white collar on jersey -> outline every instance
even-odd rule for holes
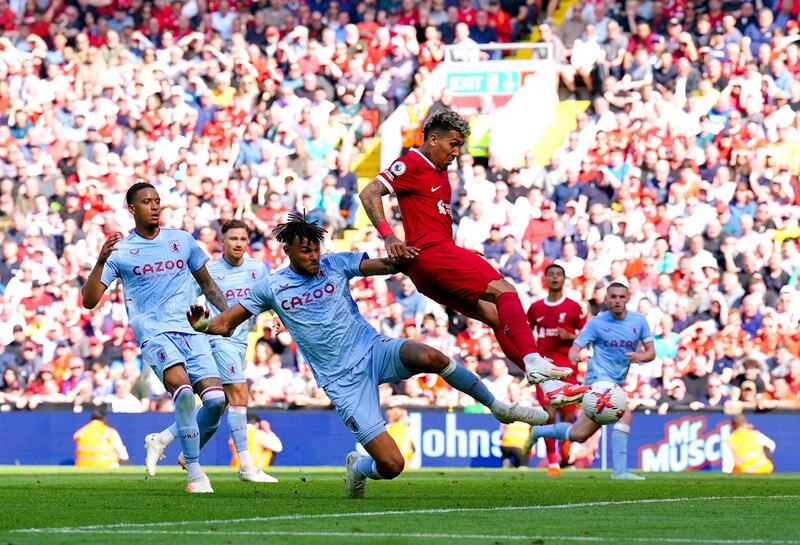
[[[417,149],[415,148],[410,148],[410,151],[416,152],[419,156],[423,158],[430,166],[436,170],[438,170],[430,160],[422,153]]]
[[[559,305],[565,301],[566,297],[566,295],[562,294],[562,296],[559,300],[552,302],[548,300],[547,296],[544,297],[543,301],[546,306],[554,307]]]

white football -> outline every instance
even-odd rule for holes
[[[618,385],[609,381],[601,381],[591,385],[589,389],[585,393],[583,399],[583,412],[596,423],[600,425],[613,424],[620,420],[627,408],[627,397],[623,389]]]

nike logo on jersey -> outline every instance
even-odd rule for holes
[[[435,192],[443,186],[440,186],[442,185],[431,188],[431,192]]]
[[[215,277],[216,279],[221,281],[225,279],[225,276],[215,275]]]

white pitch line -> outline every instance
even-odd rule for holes
[[[222,536],[295,537],[395,538],[414,539],[440,539],[503,540],[523,541],[536,540],[571,541],[599,543],[605,542],[624,543],[648,543],[655,542],[677,544],[720,545],[798,545],[800,541],[794,540],[742,539],[709,539],[662,537],[618,537],[539,535],[499,535],[477,534],[427,533],[356,532],[312,531],[238,531],[160,530],[94,530],[62,529],[61,531],[48,533],[58,534],[111,535],[157,535],[182,536],[207,535]]]
[[[449,514],[454,513],[470,513],[551,510],[603,507],[684,502],[752,500],[764,499],[769,500],[800,499],[800,495],[769,495],[765,496],[750,495],[746,496],[710,496],[604,501],[558,504],[518,506],[502,506],[482,508],[444,508],[383,511],[281,515],[274,516],[208,520],[194,520],[130,523],[120,523],[101,525],[90,525],[73,527],[29,528],[11,530],[12,532],[29,533],[63,533],[79,531],[133,528],[141,529],[176,526],[254,522],[288,521],[343,518]]]

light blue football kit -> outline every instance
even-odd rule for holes
[[[585,380],[585,384],[591,384],[601,381],[610,381],[620,385],[624,384],[630,365],[626,353],[637,351],[640,343],[653,341],[653,337],[645,317],[640,313],[628,311],[624,319],[620,320],[613,317],[608,311],[604,311],[589,321],[574,341],[580,346],[585,347],[591,344],[593,348],[593,354],[589,361]]]
[[[249,294],[254,286],[263,282],[269,275],[268,268],[264,262],[246,257],[241,265],[233,266],[226,261],[223,256],[208,263],[207,270],[225,297],[229,307],[233,306]],[[231,337],[210,336],[209,340],[214,358],[223,384],[243,383],[247,381],[244,376],[244,359],[248,344],[249,324],[246,322],[239,325]],[[213,305],[209,305],[211,317],[215,316],[220,313]],[[196,294],[200,296],[200,290],[198,285]]]
[[[342,420],[360,443],[366,444],[384,431],[385,423],[378,396],[378,384],[399,381],[412,376],[400,361],[400,348],[405,340],[385,338],[377,333],[360,314],[350,292],[349,281],[356,276],[364,276],[359,267],[366,254],[358,253],[335,253],[321,256],[319,272],[314,276],[302,275],[287,267],[272,274],[264,281],[258,283],[240,303],[249,312],[256,315],[269,310],[275,311],[291,333],[298,349],[309,364],[317,382],[330,398]]]
[[[589,361],[585,380],[585,384],[593,384],[602,381],[609,381],[620,385],[624,384],[630,365],[626,353],[637,352],[640,343],[653,342],[653,337],[645,317],[640,313],[627,311],[624,319],[616,319],[607,310],[590,319],[574,342],[582,348],[592,344],[593,354]],[[615,477],[630,475],[627,471],[627,442],[630,429],[629,425],[618,422],[613,427],[611,434],[612,460]],[[561,422],[557,424],[537,427],[534,431],[536,437],[554,438],[562,440],[570,440],[571,423]]]
[[[141,348],[143,357],[162,381],[165,369],[183,362],[192,384],[206,378],[218,376],[207,337],[194,331],[186,319],[186,309],[196,302],[194,272],[203,267],[208,258],[191,235],[181,230],[161,228],[155,238],[147,239],[133,231],[120,241],[106,262],[100,280],[107,288],[117,278],[122,282],[127,313],[133,333]]]
[[[186,318],[186,310],[196,302],[195,281],[192,274],[204,266],[208,258],[191,235],[181,230],[161,228],[153,239],[147,239],[133,231],[120,242],[103,267],[101,281],[107,288],[117,277],[122,281],[126,307],[131,327],[141,348],[143,358],[163,383],[165,370],[175,365],[183,364],[192,385],[202,380],[219,377],[207,336],[194,332]],[[190,385],[180,385],[172,392],[176,418],[175,433],[179,438],[190,481],[202,475],[198,461],[201,443],[207,441],[217,428],[224,406],[225,397],[220,387],[209,387],[200,394],[204,404],[195,415],[195,393]]]

